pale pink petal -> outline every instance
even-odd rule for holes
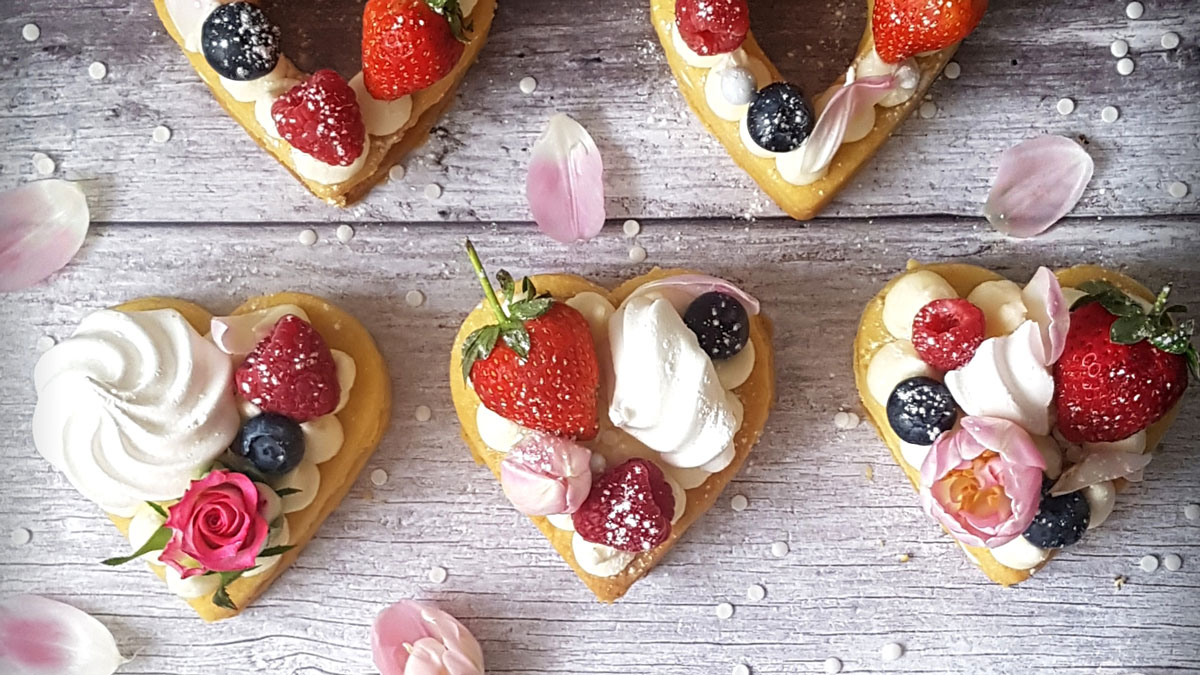
[[[1070,318],[1070,308],[1064,297],[1058,278],[1052,271],[1045,267],[1040,267],[1022,291],[1022,296],[1029,318],[1038,324],[1041,336],[1043,352],[1043,363],[1048,366],[1054,364],[1061,356],[1065,348]]]
[[[568,243],[595,237],[602,229],[605,219],[603,175],[603,163],[598,149],[588,132],[576,121],[564,114],[557,114],[550,118],[548,128],[533,146],[527,179],[527,197],[533,218],[543,232],[558,241]]]
[[[372,627],[372,653],[375,666],[383,675],[484,675],[484,663],[482,650],[470,631],[453,617],[431,605],[406,600],[393,604],[379,613]]]
[[[76,184],[64,180],[50,179],[32,183],[0,193],[0,292],[20,290],[41,281],[66,265],[80,249],[89,227],[90,217],[84,193]]]
[[[528,515],[549,515],[575,512],[587,497],[592,479],[590,468],[591,450],[576,443],[550,434],[534,433],[510,451],[501,464],[501,483],[505,494],[519,511]]]
[[[74,607],[39,596],[25,595],[11,597],[0,601],[0,673],[7,675],[112,675],[126,660],[120,654],[111,632],[95,618]]]
[[[1119,478],[1140,479],[1140,473],[1150,462],[1152,458],[1151,454],[1125,452],[1115,448],[1092,451],[1082,461],[1066,469],[1051,489],[1051,495],[1058,495],[1072,493],[1092,485]]]
[[[1028,433],[1017,424],[1005,419],[986,417],[968,417],[963,418],[961,422],[962,427],[978,445],[998,453],[1010,464],[1033,467],[1041,470],[1045,470],[1045,459]]]
[[[1093,174],[1094,164],[1089,154],[1075,141],[1061,136],[1046,135],[1019,143],[1002,154],[995,181],[983,211],[990,223],[1001,232],[1021,238],[1034,236],[1046,230],[1074,208]]]
[[[807,174],[817,173],[829,165],[843,141],[850,123],[862,110],[871,108],[884,98],[895,88],[896,82],[893,76],[886,75],[860,78],[838,89],[828,101],[806,143],[801,171]]]
[[[760,313],[760,304],[758,300],[732,283],[717,277],[694,274],[681,274],[667,277],[651,281],[640,286],[631,294],[627,300],[653,292],[662,295],[680,312],[684,312],[694,299],[706,293],[715,291],[727,294],[737,299],[751,317]]]

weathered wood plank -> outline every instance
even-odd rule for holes
[[[125,653],[139,655],[122,673],[369,673],[369,622],[383,605],[404,596],[436,600],[463,619],[481,639],[494,674],[713,675],[744,662],[758,675],[819,671],[826,656],[841,657],[850,672],[975,673],[1162,673],[1200,670],[1200,523],[1184,520],[1183,505],[1200,501],[1200,471],[1191,451],[1200,441],[1199,398],[1192,396],[1143,483],[1123,495],[1110,522],[1029,582],[1011,591],[988,584],[924,515],[886,450],[867,426],[840,433],[831,423],[835,411],[857,408],[848,354],[860,307],[910,257],[969,260],[1023,279],[1041,262],[1057,265],[1096,261],[1120,267],[1151,285],[1176,279],[1180,302],[1200,302],[1200,264],[1193,245],[1195,225],[1178,219],[1132,220],[1071,220],[1031,244],[1002,238],[984,226],[950,220],[823,221],[804,229],[788,223],[647,222],[638,242],[650,252],[646,266],[627,263],[628,241],[614,228],[582,247],[559,247],[519,226],[362,226],[349,244],[337,243],[332,226],[320,225],[321,242],[309,249],[295,242],[304,225],[207,227],[117,226],[96,228],[78,259],[48,284],[0,300],[0,596],[29,591],[63,599],[94,613],[113,629]],[[375,488],[364,475],[290,571],[245,616],[207,627],[144,570],[102,568],[96,560],[123,546],[115,531],[31,447],[29,421],[34,401],[29,380],[40,336],[65,337],[89,311],[144,294],[179,294],[223,312],[247,295],[292,288],[323,294],[354,312],[374,332],[394,376],[395,420],[370,467],[386,469],[390,482]],[[656,265],[700,265],[740,281],[760,298],[777,327],[779,400],[760,445],[728,493],[654,572],[617,605],[600,606],[472,461],[460,439],[446,383],[446,351],[462,318],[479,296],[460,250],[463,237],[471,236],[492,265],[518,272],[569,270],[611,283]],[[1145,574],[1136,565],[1142,554],[1181,553],[1184,569]],[[894,639],[906,645],[907,656],[886,666],[878,660],[878,647]],[[13,526],[32,530],[33,542],[17,548],[6,537]],[[712,607],[725,600],[738,607],[732,620],[717,620]],[[428,301],[414,310],[402,301],[410,289],[423,290]],[[450,571],[446,583],[432,584],[425,575],[434,564]],[[792,553],[780,560],[768,553],[772,541],[788,541]],[[745,601],[747,586],[765,585],[766,601]],[[733,513],[728,495],[747,495],[750,509]],[[433,420],[418,423],[411,412],[420,404],[433,408]],[[1130,580],[1119,592],[1111,582],[1119,573]]]
[[[481,61],[463,84],[459,100],[430,144],[407,161],[407,179],[378,189],[365,204],[343,213],[315,201],[223,114],[160,27],[149,2],[29,0],[0,5],[0,139],[0,189],[30,179],[32,152],[46,152],[60,163],[59,176],[89,181],[90,196],[100,221],[157,221],[520,221],[528,218],[522,183],[530,145],[552,112],[570,112],[592,130],[605,155],[610,212],[615,217],[738,217],[779,213],[701,128],[677,93],[641,0],[584,3],[505,0]],[[1200,17],[1186,0],[1164,0],[1149,5],[1142,21],[1127,20],[1121,2],[1015,0],[994,5],[984,23],[959,52],[962,78],[937,82],[931,95],[939,110],[933,119],[912,118],[826,215],[976,214],[985,197],[998,152],[1020,140],[1044,132],[1086,135],[1099,165],[1079,215],[1197,214],[1200,171],[1200,79],[1195,76]],[[860,4],[761,0],[753,4],[754,27],[783,70],[812,92],[823,88],[847,63],[864,17]],[[266,3],[297,35],[290,53],[307,66],[332,65],[354,71],[358,5],[299,0]],[[1117,37],[1128,39],[1138,68],[1128,77],[1119,77],[1107,46]],[[108,64],[110,73],[102,83],[89,80],[86,66],[95,59]],[[42,39],[32,44],[22,41],[20,27],[29,20],[42,26]],[[1175,179],[1192,184],[1188,198],[1172,199],[1164,188]],[[169,144],[153,144],[150,131],[161,122],[175,131]],[[1183,36],[1183,47],[1167,51],[1158,44],[1167,29]],[[1077,100],[1077,112],[1064,118],[1053,109],[1060,96]],[[1117,105],[1122,117],[1114,125],[1100,122],[1099,111],[1105,105]],[[516,83],[528,74],[540,82],[534,96],[519,94]],[[432,181],[446,188],[443,197],[430,203],[421,192]]]

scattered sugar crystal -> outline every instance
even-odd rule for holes
[[[318,236],[315,230],[309,229],[304,229],[298,236],[298,240],[302,245],[311,246],[317,242]]]
[[[442,190],[441,186],[435,183],[431,183],[425,187],[424,192],[425,197],[430,200],[437,200],[442,194]]]
[[[420,307],[425,302],[425,297],[421,290],[409,290],[405,296],[405,302],[411,307]]]
[[[779,558],[786,556],[789,552],[789,547],[787,543],[782,541],[776,541],[771,546],[771,553],[774,557]]]
[[[434,566],[429,570],[428,577],[431,582],[439,584],[444,582],[447,578],[448,574],[446,569],[440,566]]]
[[[843,666],[841,661],[833,657],[825,659],[823,666],[824,672],[827,675],[836,675],[841,672]]]
[[[630,248],[628,254],[629,260],[634,263],[641,263],[645,261],[647,257],[647,252],[641,245],[635,245]]]
[[[389,168],[388,174],[389,180],[395,181],[399,181],[404,178],[406,171],[403,165],[397,164]]]
[[[945,66],[944,73],[949,80],[957,80],[961,74],[961,66],[955,61],[951,61]]]
[[[107,74],[107,67],[104,63],[96,61],[89,65],[88,70],[89,76],[94,80],[102,80]]]
[[[1179,35],[1174,32],[1167,32],[1161,37],[1160,44],[1165,49],[1176,49],[1180,44],[1181,40]]]
[[[731,618],[734,612],[734,607],[730,603],[724,602],[717,605],[715,609],[715,613],[718,618],[723,620]]]
[[[893,662],[901,658],[904,652],[903,646],[895,642],[891,642],[882,646],[880,650],[881,659],[886,662]]]
[[[416,420],[420,422],[426,422],[430,420],[432,415],[431,409],[425,405],[419,405],[415,410],[414,415]]]
[[[46,176],[53,174],[56,168],[56,164],[52,158],[44,153],[39,152],[35,152],[32,157],[33,165],[36,171],[39,175]]]
[[[1157,557],[1153,555],[1146,555],[1140,560],[1139,564],[1141,569],[1146,572],[1153,572],[1159,568],[1159,561]]]
[[[12,530],[10,536],[11,543],[16,546],[23,546],[27,544],[31,541],[32,537],[31,531],[23,527],[17,527]]]
[[[766,592],[765,588],[760,585],[756,584],[750,586],[747,590],[747,597],[749,601],[756,602],[762,601],[765,598]]]
[[[640,233],[641,227],[639,222],[633,219],[629,219],[623,222],[623,232],[628,239],[636,236]]]
[[[1174,181],[1167,186],[1167,191],[1170,196],[1177,199],[1181,199],[1187,195],[1189,190],[1188,185],[1179,181]]]
[[[1126,57],[1119,60],[1116,67],[1118,73],[1123,76],[1130,75],[1134,70],[1134,61],[1130,58]]]
[[[353,227],[347,224],[343,224],[338,226],[336,233],[337,240],[343,244],[347,243],[353,239],[355,235],[355,231]]]
[[[32,42],[36,41],[40,38],[41,32],[39,26],[33,23],[29,23],[24,25],[21,33],[24,40],[28,42]]]
[[[1129,19],[1136,20],[1141,18],[1144,14],[1145,8],[1142,2],[1136,0],[1127,4],[1126,9],[1126,14]]]
[[[730,503],[731,508],[736,512],[740,512],[745,511],[748,507],[748,500],[744,495],[738,494],[732,497]]]
[[[377,468],[371,472],[370,477],[371,482],[376,486],[381,486],[387,483],[388,479],[388,475],[385,470]]]
[[[533,93],[536,89],[538,84],[535,78],[526,76],[520,80],[518,86],[521,93],[528,95]]]
[[[1122,58],[1128,55],[1129,51],[1129,46],[1128,42],[1122,39],[1115,39],[1110,46],[1110,53],[1117,58]]]
[[[1101,110],[1101,119],[1106,123],[1112,123],[1119,119],[1119,110],[1113,106],[1107,106]]]
[[[1069,98],[1061,98],[1056,105],[1056,109],[1058,113],[1065,116],[1071,114],[1075,109],[1075,102]]]

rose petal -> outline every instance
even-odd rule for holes
[[[1091,451],[1082,461],[1067,468],[1050,490],[1052,495],[1059,495],[1071,493],[1093,485],[1118,478],[1131,478],[1138,475],[1150,462],[1152,458],[1151,454],[1132,453],[1113,448]]]
[[[708,292],[718,291],[736,298],[752,317],[760,312],[760,304],[758,300],[730,282],[717,277],[694,274],[683,274],[666,277],[648,282],[634,290],[625,301],[653,292],[661,294],[682,314],[695,298]]]
[[[527,197],[534,220],[543,232],[558,241],[566,243],[593,238],[601,231],[605,220],[603,165],[599,151],[590,135],[578,122],[563,114],[556,114],[550,118],[547,129],[533,146],[527,179]]]
[[[575,512],[584,501],[590,489],[592,478],[590,468],[591,451],[571,441],[548,434],[534,433],[510,451],[501,464],[501,483],[505,494],[519,511],[528,515],[549,515]]]
[[[1070,307],[1065,298],[1056,275],[1046,267],[1040,267],[1022,291],[1022,299],[1026,307],[1028,317],[1037,323],[1041,334],[1043,350],[1043,363],[1048,366],[1053,365],[1061,356],[1065,348],[1070,318]]]
[[[984,215],[997,230],[1015,237],[1031,237],[1046,230],[1074,208],[1093,174],[1094,164],[1089,154],[1075,141],[1060,136],[1046,135],[1019,143],[1002,154],[995,181],[983,210]]]
[[[830,98],[806,142],[801,171],[808,174],[816,173],[828,166],[841,146],[850,123],[861,110],[873,107],[896,87],[896,79],[890,75],[859,78],[839,88]]]
[[[0,193],[0,292],[20,290],[41,281],[66,265],[80,249],[89,227],[90,217],[84,193],[75,183],[49,178]]]
[[[7,598],[0,602],[0,673],[7,675],[110,675],[127,661],[120,654],[111,632],[95,618],[69,605],[35,595],[24,595]]]
[[[373,625],[371,641],[374,665],[383,675],[484,675],[484,662],[482,650],[470,631],[453,617],[433,606],[406,600],[394,604],[380,612]]]

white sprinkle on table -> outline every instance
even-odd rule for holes
[[[23,527],[17,527],[12,530],[10,536],[11,543],[16,546],[23,546],[27,544],[31,541],[32,537],[31,531]]]
[[[1181,199],[1187,195],[1189,191],[1188,185],[1180,181],[1174,181],[1167,186],[1167,191],[1170,196],[1177,199]],[[1200,505],[1189,505],[1188,509],[1195,509],[1188,518],[1193,520],[1200,518]]]
[[[1159,568],[1159,561],[1157,557],[1153,555],[1146,555],[1140,559],[1139,567],[1145,572],[1153,572]]]
[[[766,590],[762,585],[754,584],[747,588],[747,599],[753,602],[760,602],[766,597]]]
[[[400,181],[405,177],[406,171],[403,165],[397,164],[389,168],[388,175],[389,180],[396,181]]]
[[[298,242],[305,246],[312,246],[317,242],[318,236],[315,230],[311,229],[305,229],[298,234]]]
[[[893,662],[901,658],[904,652],[903,646],[895,642],[884,644],[880,649],[880,655],[882,660],[886,662]]]
[[[770,550],[772,555],[777,558],[781,558],[785,556],[789,553],[789,547],[787,543],[782,541],[777,541],[772,544]]]
[[[1125,12],[1127,17],[1130,19],[1135,20],[1142,18],[1145,9],[1143,3],[1136,0],[1127,4]]]
[[[1114,57],[1119,58],[1127,56],[1129,52],[1129,46],[1128,42],[1122,39],[1115,39],[1110,46],[1110,52]]]
[[[827,675],[836,675],[841,672],[843,666],[841,661],[833,657],[825,659],[823,666],[824,672]]]
[[[427,405],[419,405],[415,410],[414,415],[415,419],[420,422],[426,422],[430,420],[432,416],[432,411]]]
[[[736,512],[740,512],[745,511],[748,507],[748,500],[744,495],[738,494],[731,497],[730,504],[731,508]]]
[[[518,87],[521,93],[528,95],[533,93],[536,89],[538,84],[535,78],[527,76],[521,79],[518,84]]]
[[[103,63],[98,61],[90,64],[88,68],[88,75],[94,80],[101,80],[108,74],[107,66]]]
[[[33,165],[35,170],[39,175],[48,176],[54,173],[56,165],[53,159],[45,153],[35,152],[32,156]]]
[[[152,133],[152,140],[157,143],[165,143],[170,140],[172,133],[170,129],[164,125],[160,125],[155,127]]]
[[[336,232],[336,236],[339,242],[345,244],[352,240],[355,235],[355,231],[353,227],[347,224],[338,225]]]
[[[738,664],[733,667],[732,671],[732,675],[751,675],[751,670],[747,665],[743,664]]]
[[[927,101],[922,103],[919,109],[919,114],[922,119],[930,119],[936,116],[938,109],[937,105],[931,101]]]
[[[420,307],[425,302],[425,297],[422,291],[413,289],[407,292],[405,296],[405,303],[411,307]]]
[[[1075,109],[1075,102],[1069,98],[1062,98],[1057,102],[1056,107],[1057,112],[1061,115],[1070,115]]]
[[[1169,554],[1163,557],[1163,566],[1166,570],[1174,572],[1182,568],[1182,558],[1177,554]]]
[[[961,74],[961,67],[956,61],[951,61],[945,66],[944,73],[948,79],[953,80],[958,79]]]
[[[1185,506],[1184,511],[1185,518],[1191,521],[1200,520],[1200,504],[1190,504]]]
[[[1160,44],[1165,49],[1176,49],[1180,44],[1181,40],[1179,35],[1174,32],[1167,32],[1161,37]]]
[[[39,352],[43,352],[47,351],[57,343],[54,338],[48,335],[43,335],[37,339],[36,347]]]
[[[439,584],[444,582],[447,578],[448,574],[446,569],[440,566],[433,566],[428,573],[428,577],[431,582]]]
[[[715,609],[715,613],[718,618],[723,620],[731,618],[734,612],[734,608],[732,604],[724,602],[717,605]]]
[[[435,183],[431,183],[425,187],[424,192],[425,197],[430,200],[437,200],[442,194],[442,187]]]
[[[1134,62],[1131,58],[1125,57],[1127,58],[1121,58],[1117,63],[1116,67],[1118,74],[1125,76],[1130,75],[1134,70]]]
[[[629,260],[634,263],[641,263],[645,261],[647,257],[647,252],[641,245],[635,245],[629,248],[628,254]]]
[[[1113,123],[1119,119],[1119,110],[1113,106],[1106,106],[1101,111],[1101,119],[1106,123]]]
[[[21,32],[23,39],[28,42],[35,42],[40,38],[41,32],[39,27],[35,23],[24,24]]]
[[[845,431],[857,428],[860,422],[859,416],[855,413],[851,412],[840,411],[834,415],[834,424],[837,429]]]
[[[636,236],[640,233],[641,227],[639,221],[633,219],[629,219],[623,222],[623,232],[628,239]]]
[[[382,486],[387,483],[389,477],[385,470],[377,468],[370,473],[370,481],[376,486]]]

